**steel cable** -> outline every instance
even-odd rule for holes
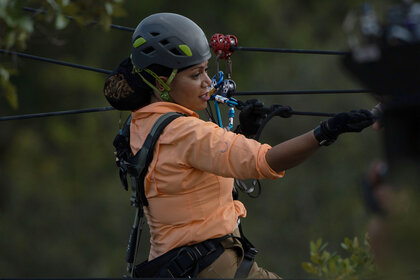
[[[27,119],[40,118],[44,117],[57,116],[63,115],[78,114],[84,113],[99,112],[115,110],[116,109],[110,106],[108,107],[103,107],[84,109],[80,109],[54,112],[38,113],[21,115],[0,117],[0,121],[18,120]]]
[[[242,51],[263,52],[269,52],[286,53],[307,54],[329,55],[346,55],[350,53],[350,52],[341,51],[321,50],[311,50],[297,49],[275,48],[267,48],[247,47],[243,47],[237,46],[239,47],[231,47],[230,50],[233,51]]]
[[[372,91],[365,89],[352,89],[350,90],[295,90],[273,91],[252,91],[240,92],[236,92],[232,95],[237,96],[258,95],[296,95],[317,94],[347,94],[364,93],[368,93]]]
[[[293,95],[316,94],[343,94],[366,93],[371,91],[364,89],[355,89],[353,90],[296,90],[274,91],[256,91],[236,92],[234,96],[261,95]],[[32,55],[19,52],[2,49],[0,49],[0,53],[18,56],[24,58],[46,62],[80,69],[90,71],[106,74],[112,73],[112,71],[104,69],[71,63],[54,59]],[[65,111],[41,113],[11,116],[0,117],[0,121],[25,119],[45,117],[54,116],[74,114],[105,111],[114,110],[116,109],[112,107],[101,107],[103,108],[80,109]],[[235,47],[231,47],[232,51],[250,51],[273,52],[291,53],[312,54],[339,55],[345,55],[349,52],[317,50],[286,49],[272,48]],[[298,115],[321,116],[332,116],[335,114],[310,112],[299,112],[293,111],[293,114]],[[109,27],[125,31],[134,31],[134,28],[111,24]],[[34,13],[46,13],[45,10],[24,7],[23,10]],[[68,16],[66,17],[72,20],[72,17]]]
[[[18,120],[27,119],[40,118],[45,117],[76,114],[95,112],[111,111],[116,109],[110,106],[106,107],[101,107],[85,109],[79,109],[63,111],[51,112],[39,113],[29,114],[10,116],[6,116],[0,117],[0,121]],[[314,112],[306,112],[290,110],[290,114],[295,115],[310,116],[331,117],[336,115],[332,113]]]
[[[370,91],[366,89],[335,90],[295,90],[273,91],[253,91],[235,92],[234,96],[260,95],[294,95],[317,94],[344,94],[365,93],[369,93]],[[92,67],[71,63],[53,59],[12,51],[0,49],[0,53],[8,54],[12,55],[16,55],[20,57],[47,62],[64,66],[72,67],[81,69],[91,71],[107,74],[113,73],[111,72],[113,71],[104,69]]]
[[[102,73],[107,74],[113,73],[111,72],[113,71],[99,68],[76,64],[48,58],[32,55],[19,52],[11,51],[3,49],[0,49],[0,53],[8,54],[10,55],[14,55],[25,58],[56,64],[85,70]]]
[[[262,52],[268,52],[285,53],[306,54],[329,55],[346,55],[351,52],[340,51],[326,50],[313,50],[299,49],[277,48],[269,48],[247,47],[237,46],[229,48],[232,51],[239,51]],[[118,25],[110,24],[110,27],[115,29],[132,32],[136,29],[134,28]],[[37,9],[29,7],[24,7],[23,9],[28,12],[37,13],[46,13],[46,10]],[[71,15],[66,18],[72,19]]]

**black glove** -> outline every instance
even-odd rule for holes
[[[340,113],[333,117],[327,120],[322,122],[319,126],[315,128],[314,133],[315,137],[318,141],[320,145],[328,146],[335,141],[340,134],[347,132],[360,132],[365,128],[371,125],[374,121],[372,113],[370,111],[361,109],[362,110],[356,110],[349,112]]]
[[[263,121],[267,116],[270,111],[269,108],[265,107],[263,102],[256,99],[249,99],[245,103],[241,102],[238,107],[241,111],[239,117],[240,123],[235,132],[240,133],[248,137],[255,135]]]

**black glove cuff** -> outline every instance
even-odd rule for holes
[[[329,129],[328,128],[327,123],[324,121],[314,129],[314,135],[318,142],[320,146],[328,146],[336,141],[337,137],[335,134],[331,133]]]
[[[233,132],[239,134],[241,134],[248,138],[253,138],[253,137],[255,134],[256,133],[252,134],[246,133],[241,127],[239,124]]]
[[[243,134],[242,130],[241,129],[240,125],[237,125],[236,129],[232,131],[235,133],[239,134]]]

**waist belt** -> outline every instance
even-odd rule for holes
[[[227,235],[222,237],[214,239],[210,239],[194,245],[177,248],[170,251],[150,261],[146,261],[136,266],[134,270],[134,277],[145,278],[155,277],[162,278],[171,278],[196,277],[200,271],[208,266],[218,258],[224,251],[224,247],[219,243],[231,235]]]

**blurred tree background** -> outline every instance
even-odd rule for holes
[[[105,112],[25,120],[1,122],[0,147],[0,277],[121,277],[125,272],[125,252],[134,211],[129,205],[129,193],[122,190],[114,160],[112,141],[119,128],[119,119],[125,120],[127,113]],[[330,250],[339,250],[339,244],[345,237],[364,236],[370,216],[364,208],[361,183],[363,175],[372,160],[383,156],[381,134],[368,129],[362,133],[345,135],[330,147],[322,148],[307,162],[287,172],[285,178],[276,181],[262,180],[262,195],[257,199],[251,199],[242,193],[241,197],[248,210],[248,217],[242,221],[247,236],[260,251],[257,260],[260,265],[286,278],[303,278],[308,276],[301,267],[302,262],[309,260],[309,241],[321,238],[329,243]],[[347,50],[346,37],[341,26],[346,14],[363,0],[317,0],[214,1],[210,2],[155,0],[151,1],[127,1],[120,4],[126,15],[112,19],[114,24],[136,28],[139,21],[150,14],[160,12],[173,12],[187,16],[200,25],[209,38],[214,33],[232,34],[237,36],[240,46],[306,49]],[[17,91],[17,107],[13,108],[5,98],[0,99],[0,112],[2,116],[108,106],[102,92],[105,75],[1,54],[0,59],[1,66],[15,69],[16,73],[9,79]],[[361,87],[343,68],[339,56],[237,52],[233,56],[233,77],[240,91],[326,89],[356,89]],[[105,28],[101,25],[81,25],[71,20],[63,29],[36,19],[41,15],[32,15],[34,22],[33,31],[26,43],[26,53],[112,70],[130,53],[131,32]],[[299,111],[339,112],[359,108],[369,109],[377,103],[370,94],[322,95],[252,96],[237,99],[260,98],[266,105],[277,104],[288,105]],[[267,126],[260,140],[273,145],[314,128],[323,118],[294,116],[288,119],[274,118]],[[148,249],[148,235],[143,233],[140,261],[146,257]],[[390,1],[372,1],[376,8],[384,8]],[[34,8],[40,8],[45,1],[27,1]],[[214,57],[210,62],[210,76],[215,73]],[[92,4],[87,7],[93,11],[98,7]]]

